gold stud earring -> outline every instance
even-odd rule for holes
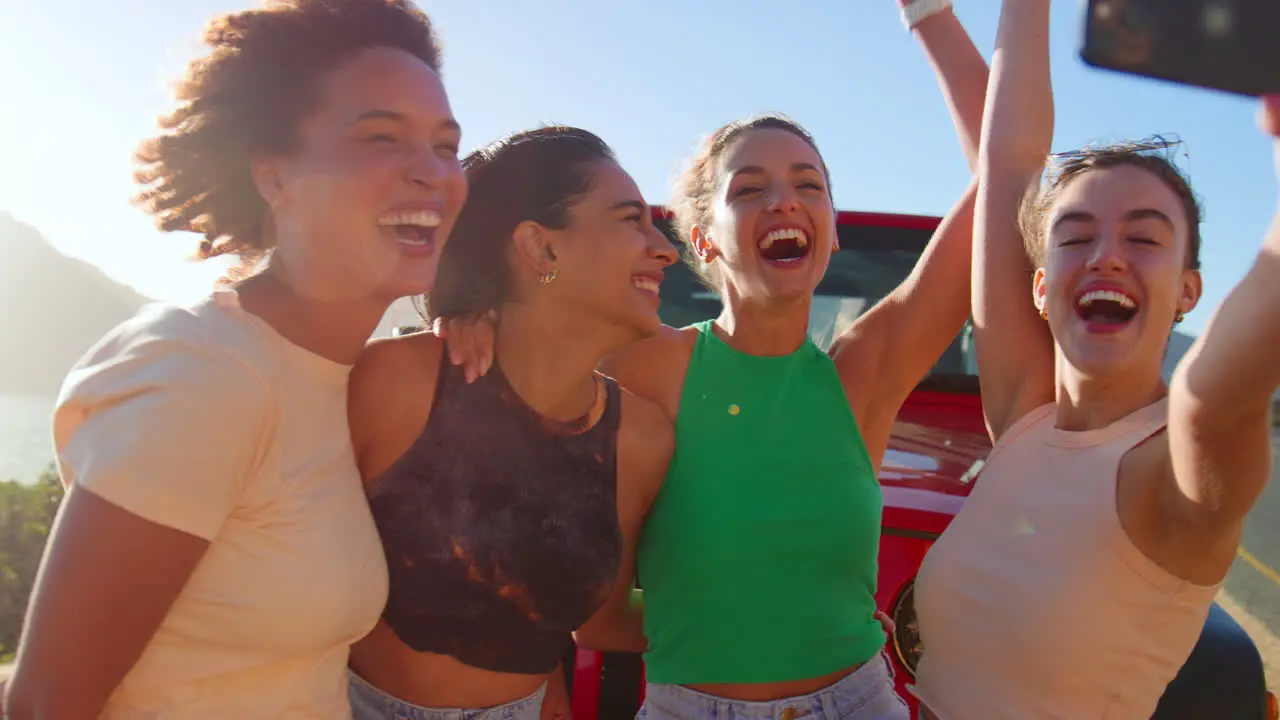
[[[540,287],[544,287],[552,283],[558,275],[558,270],[553,269],[537,277],[537,285]]]
[[[1042,319],[1047,321],[1048,319],[1047,313],[1046,309],[1042,308],[1039,309],[1039,314]]]
[[[1185,315],[1180,309],[1175,316],[1175,324],[1181,324],[1185,319]]]

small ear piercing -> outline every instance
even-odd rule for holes
[[[1182,323],[1185,319],[1185,314],[1180,310],[1176,312],[1174,323],[1178,324]]]
[[[1042,308],[1040,309],[1039,310],[1039,314],[1042,319],[1047,321],[1048,319],[1047,313],[1046,309]]]
[[[558,270],[553,269],[537,277],[537,285],[540,287],[544,287],[552,283],[558,275]]]

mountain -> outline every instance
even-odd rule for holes
[[[48,243],[36,229],[18,221],[6,213],[0,213],[0,309],[0,338],[4,338],[4,350],[0,354],[0,393],[51,397],[57,394],[65,374],[79,358],[110,329],[131,316],[150,300],[127,286],[114,281],[91,264],[62,254]]]
[[[1168,380],[1176,368],[1177,364],[1197,338],[1176,330],[1171,335],[1162,369],[1164,377]]]

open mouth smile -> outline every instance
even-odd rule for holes
[[[663,277],[662,273],[634,273],[631,278],[632,286],[641,292],[654,298],[659,298],[659,290]]]
[[[385,213],[379,217],[377,222],[380,227],[390,229],[403,249],[415,251],[415,254],[430,254],[434,252],[436,231],[442,220],[440,213],[433,210],[402,210]]]
[[[1075,308],[1077,315],[1084,321],[1089,332],[1107,334],[1119,332],[1130,325],[1139,312],[1139,304],[1130,294],[1118,289],[1092,289],[1079,294],[1076,299]]]
[[[798,264],[810,254],[811,248],[810,238],[807,232],[800,228],[794,227],[772,229],[757,241],[757,247],[763,258],[775,267],[786,267]]]

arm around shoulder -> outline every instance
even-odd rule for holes
[[[674,450],[674,431],[664,412],[653,403],[630,393],[623,393],[623,422],[618,441],[618,515],[622,538],[622,555],[615,587],[603,607],[575,633],[575,639],[582,647],[604,651],[643,652],[648,645],[643,628],[643,604],[641,592],[636,589],[636,555],[639,538],[649,511],[661,488]]]
[[[619,439],[619,471],[620,481],[637,487],[643,504],[639,509],[636,520],[642,520],[660,490],[675,449],[675,436],[673,423],[656,403],[630,392],[623,392],[623,426]]]
[[[613,354],[600,364],[600,372],[616,380],[622,388],[653,403],[673,422],[676,416],[692,346],[690,336],[698,331],[690,328],[679,329],[663,325],[657,335],[636,342]]]

